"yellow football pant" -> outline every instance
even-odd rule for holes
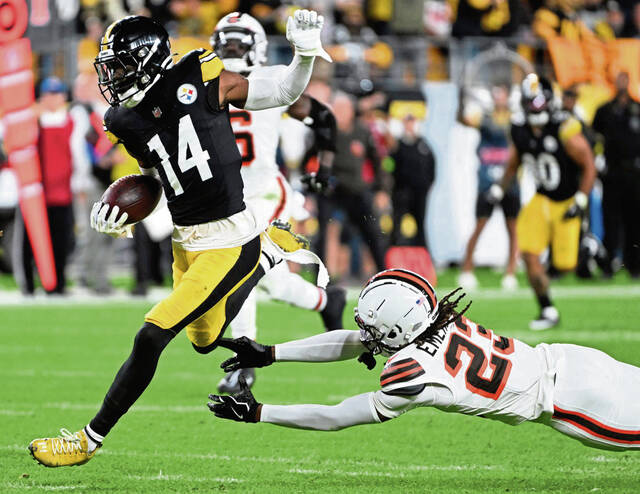
[[[154,306],[145,316],[145,320],[162,328],[178,332],[186,326],[188,339],[198,347],[208,346],[218,338],[237,313],[250,290],[241,290],[242,286],[254,273],[259,263],[261,249],[260,238],[258,237],[239,247],[198,251],[187,251],[173,244],[173,291],[169,296]]]
[[[562,201],[554,201],[543,195],[536,193],[529,203],[524,206],[517,219],[517,236],[520,252],[541,255],[550,245],[552,249],[552,263],[558,270],[572,270],[577,266],[580,231],[580,218],[578,217],[567,220],[563,219],[564,214],[573,202],[573,198]]]

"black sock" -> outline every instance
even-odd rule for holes
[[[102,436],[106,436],[122,415],[124,415],[140,396],[151,381],[156,369],[159,358],[163,350],[175,335],[172,331],[161,328],[151,323],[146,322],[135,337],[132,352],[118,372],[104,399],[101,409],[90,423],[91,429]]]
[[[542,310],[543,309],[553,305],[548,294],[545,293],[544,295],[537,295],[537,299],[539,304]]]

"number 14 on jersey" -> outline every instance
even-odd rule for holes
[[[191,169],[196,168],[203,182],[212,178],[212,173],[209,163],[210,156],[208,151],[202,149],[201,144],[194,127],[190,115],[187,114],[179,120],[178,137],[178,166],[181,175]],[[148,141],[147,145],[150,151],[155,151],[160,159],[164,171],[168,181],[176,196],[181,195],[184,191],[181,182],[171,164],[169,155],[166,150],[158,134],[156,134]]]

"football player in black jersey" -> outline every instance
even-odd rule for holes
[[[549,329],[559,323],[559,313],[550,300],[548,277],[539,257],[548,247],[552,246],[552,260],[554,267],[560,271],[569,271],[576,267],[578,256],[581,217],[587,209],[589,195],[596,175],[593,153],[578,120],[562,112],[554,111],[552,86],[547,80],[538,78],[537,74],[529,74],[522,82],[522,103],[523,115],[512,122],[511,133],[512,142],[509,161],[501,184],[494,184],[489,191],[489,199],[498,202],[513,179],[520,164],[530,167],[536,180],[537,192],[519,214],[517,222],[517,237],[529,280],[540,306],[540,316],[529,324],[531,330]]]
[[[319,40],[324,19],[313,11],[298,10],[287,21],[287,38],[296,50],[291,64],[276,76],[249,80],[237,73],[225,70],[222,62],[212,51],[194,50],[174,65],[167,31],[153,20],[139,16],[127,17],[111,24],[104,34],[95,64],[101,89],[111,107],[105,115],[105,129],[138,160],[143,174],[158,172],[173,220],[173,292],[146,313],[144,324],[135,338],[132,353],[117,374],[100,410],[87,426],[74,434],[62,428],[60,437],[36,439],[28,445],[32,455],[40,463],[49,467],[80,465],[90,460],[108,432],[136,401],[150,382],[163,349],[184,328],[195,349],[201,353],[208,353],[216,347],[219,338],[261,276],[290,252],[299,257],[313,254],[300,251],[299,239],[287,230],[270,227],[267,235],[261,235],[267,225],[259,222],[244,203],[240,156],[229,120],[228,106],[257,110],[292,104],[302,93],[310,78],[315,56],[328,57]],[[124,225],[128,214],[98,202],[91,212],[91,223],[96,230],[115,236],[126,235],[130,228]]]

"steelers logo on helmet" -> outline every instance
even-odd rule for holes
[[[196,88],[191,84],[185,83],[180,85],[177,91],[176,95],[179,102],[183,104],[188,105],[192,104],[196,101],[198,93]]]

